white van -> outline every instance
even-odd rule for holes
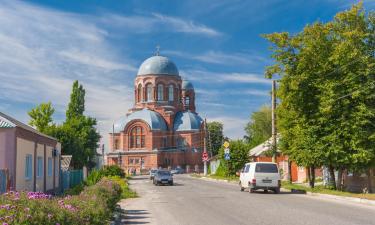
[[[266,192],[270,190],[274,191],[275,193],[279,193],[281,184],[279,172],[278,168],[276,163],[266,162],[252,162],[250,163],[246,163],[240,174],[240,180],[239,184],[240,186],[240,190],[243,191],[247,188],[250,193],[254,192],[255,190],[262,189]]]

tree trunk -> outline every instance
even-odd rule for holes
[[[309,183],[311,188],[314,188],[315,184],[315,166],[312,166],[308,169],[310,170],[309,174],[310,172],[310,176]]]
[[[342,186],[343,188],[342,181],[343,169],[341,168],[338,169],[338,174],[337,179],[336,186],[338,190],[342,191]]]
[[[331,182],[330,182],[334,190],[338,189],[336,187],[335,176],[335,172],[333,167],[331,166],[329,166],[329,169]]]
[[[372,169],[368,169],[366,175],[367,173],[367,183],[368,193],[372,193],[372,182],[371,184],[372,179],[371,181],[372,175]]]
[[[310,174],[311,170],[310,172],[310,167],[306,167],[307,172],[307,176],[309,185],[311,184],[311,172]]]
[[[292,163],[289,159],[288,162],[288,169],[289,179],[289,183],[292,183],[293,179],[292,178]]]

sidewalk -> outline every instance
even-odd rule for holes
[[[349,197],[326,194],[323,194],[310,192],[306,192],[306,194],[302,194],[300,195],[304,195],[325,200],[334,200],[339,202],[348,203],[348,202],[371,206],[375,206],[375,200],[370,200],[362,198]],[[194,178],[201,179],[214,182],[219,182],[226,183],[234,185],[238,185],[238,181],[225,180],[221,179],[216,179],[208,177],[204,177],[190,176]],[[291,190],[282,188],[281,189],[282,192],[291,192]]]

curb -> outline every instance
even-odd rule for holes
[[[372,206],[375,206],[375,201],[361,198],[350,197],[331,195],[327,194],[323,194],[317,193],[307,192],[306,195],[314,197],[319,197],[319,198],[336,200],[340,201],[356,203],[361,204]]]
[[[370,200],[361,198],[349,197],[333,195],[316,193],[311,192],[307,192],[304,194],[301,193],[301,195],[305,195],[318,198],[335,200],[343,202],[347,202],[354,203],[371,206],[375,206],[375,200]],[[192,177],[194,178],[220,182],[222,183],[237,184],[237,182],[235,181],[225,180],[217,179],[206,177]],[[291,190],[287,189],[281,188],[282,191],[287,192],[291,192]]]

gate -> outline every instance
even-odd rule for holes
[[[4,169],[1,169],[0,172],[0,194],[7,192],[8,182],[8,170]]]
[[[62,191],[64,191],[70,188],[72,188],[79,184],[83,182],[83,170],[69,170],[67,171],[62,171],[61,176],[61,183]]]

